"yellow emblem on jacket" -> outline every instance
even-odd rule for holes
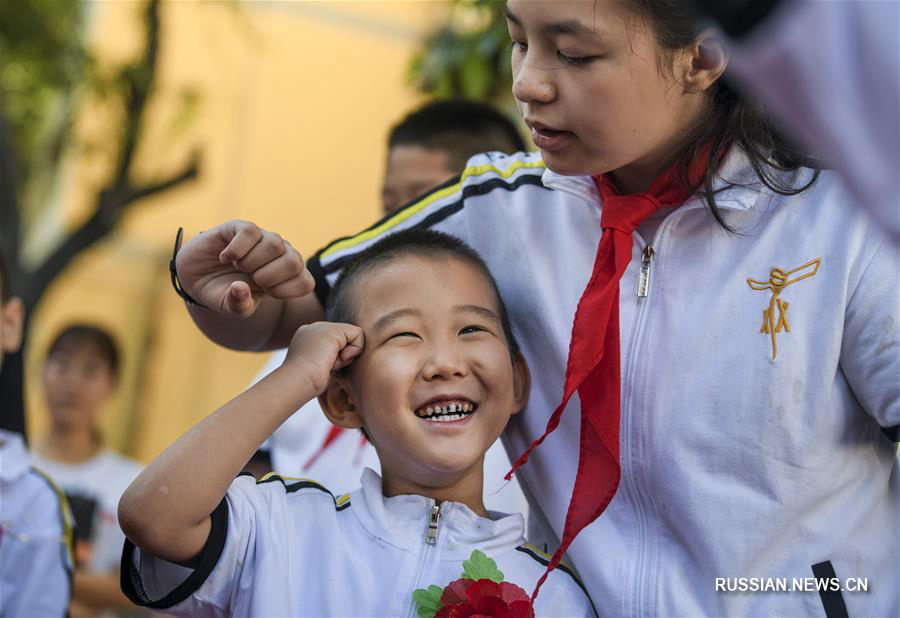
[[[763,322],[758,332],[771,335],[772,349],[772,360],[777,357],[777,347],[776,334],[783,331],[790,332],[790,324],[787,316],[789,303],[779,297],[782,290],[792,284],[815,275],[821,263],[821,258],[817,258],[786,272],[776,267],[771,269],[769,279],[765,281],[759,281],[748,277],[747,282],[753,290],[770,290],[772,294],[768,307],[763,312]],[[778,312],[777,319],[775,314],[776,308]]]

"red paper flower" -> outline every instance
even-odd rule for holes
[[[520,587],[504,580],[504,575],[497,567],[496,562],[475,548],[468,560],[464,561],[462,578],[452,582],[444,588],[434,585],[413,592],[419,618],[534,618],[535,614],[531,600],[527,593]]]
[[[529,597],[525,591],[517,585],[507,582],[497,583],[487,579],[472,580],[468,579],[461,579],[453,581],[445,588],[441,600],[442,608],[436,613],[435,618],[534,618],[534,611]]]

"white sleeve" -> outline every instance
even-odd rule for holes
[[[767,19],[734,45],[729,72],[796,136],[837,168],[851,191],[895,240],[900,237],[900,67],[900,1],[851,1],[796,0],[791,2],[782,1]]]
[[[847,305],[843,334],[840,365],[855,395],[863,407],[878,423],[889,438],[897,442],[900,423],[900,339],[900,273],[900,248],[885,239],[877,248],[865,266]]]
[[[12,529],[5,530],[0,549],[0,616],[64,616],[67,612],[71,596],[72,560],[67,529],[71,531],[71,518],[63,498],[34,473],[22,478],[25,491],[13,496],[4,491],[3,500],[23,498],[29,502],[22,511],[29,513],[27,521],[5,522]]]
[[[258,486],[251,476],[241,476],[234,481],[220,504],[211,515],[212,520],[210,533],[193,569],[167,562],[145,552],[126,541],[122,560],[123,578],[123,592],[136,604],[158,609],[165,609],[168,614],[187,616],[204,615],[231,616],[236,592],[253,580],[255,564],[264,557],[269,548],[269,523],[281,519],[275,512],[285,509],[284,491],[272,491],[271,487]]]

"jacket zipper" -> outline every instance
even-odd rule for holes
[[[428,529],[426,535],[426,544],[432,545],[436,545],[438,536],[438,530],[441,514],[440,506],[436,504],[432,506]]]
[[[647,244],[643,250],[638,283],[636,290],[637,297],[643,298],[648,297],[650,281],[650,271],[652,262],[655,252],[651,244]]]
[[[431,571],[430,565],[433,553],[435,552],[438,540],[442,510],[442,505],[435,503],[430,508],[428,519],[428,527],[424,539],[425,543],[418,563],[415,578],[415,584],[409,592],[408,609],[405,615],[410,616],[417,617],[418,613],[415,602],[412,597],[412,592],[417,589],[424,588]]]
[[[636,437],[633,427],[635,410],[633,390],[628,389],[622,403],[622,434],[624,438],[622,446],[622,461],[626,463],[622,470],[622,477],[634,502],[638,527],[638,560],[631,615],[642,616],[646,614],[643,601],[644,582],[648,547],[647,531],[648,525],[646,507],[639,491],[635,472],[631,465]],[[622,374],[624,384],[635,384],[636,361],[641,343],[650,298],[651,266],[656,252],[652,244],[648,243],[643,247],[636,294],[639,298],[627,363]],[[657,241],[665,224],[664,220],[658,228],[653,241]]]

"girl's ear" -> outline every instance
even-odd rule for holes
[[[531,382],[530,371],[523,355],[520,351],[513,360],[513,382],[514,414],[523,410],[527,403],[530,391]]]
[[[700,93],[706,90],[716,82],[723,74],[727,66],[729,58],[721,39],[715,30],[707,29],[699,34],[687,51],[687,61],[686,70],[682,80],[685,93]]]
[[[333,373],[324,392],[318,398],[321,407],[329,421],[336,426],[349,429],[362,428],[363,423],[354,399],[349,389],[349,384],[347,378],[339,373]]]

